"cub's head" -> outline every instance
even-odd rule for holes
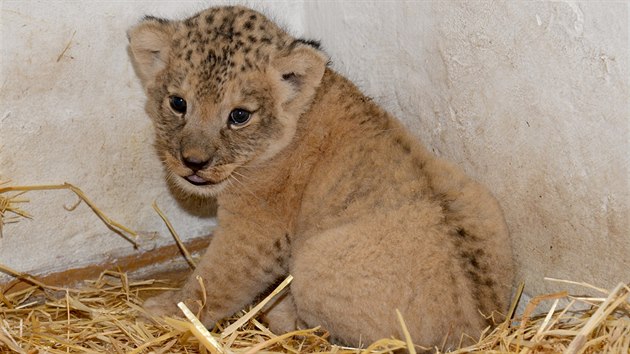
[[[273,157],[290,143],[295,133],[298,119],[310,106],[315,92],[321,81],[328,58],[312,42],[295,39],[259,13],[243,7],[211,8],[183,21],[171,21],[148,16],[129,31],[130,54],[147,95],[146,111],[153,120],[156,131],[156,147],[173,182],[183,190],[199,195],[214,195],[220,191],[236,168],[265,161]]]

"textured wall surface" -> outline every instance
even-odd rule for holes
[[[628,2],[476,2],[414,1],[334,2],[330,1],[280,2],[257,3],[297,33],[321,40],[336,69],[352,78],[363,90],[406,123],[430,150],[459,164],[467,172],[491,188],[503,206],[513,237],[519,277],[526,281],[529,293],[552,290],[552,285],[543,281],[544,276],[567,278],[607,286],[626,279],[630,265],[630,147]],[[0,178],[10,178],[20,185],[69,181],[78,185],[112,217],[148,235],[159,231],[160,238],[143,237],[145,248],[171,242],[150,204],[156,198],[182,235],[191,237],[207,233],[214,221],[173,200],[163,182],[160,164],[151,148],[152,126],[143,111],[144,97],[127,58],[125,30],[145,13],[180,18],[206,6],[196,2],[60,2],[4,1],[2,11],[2,54],[0,104]],[[108,231],[84,205],[69,213],[61,207],[76,200],[69,192],[30,193],[28,208],[37,218],[7,226],[0,242],[0,262],[21,270],[40,273],[107,259],[135,251],[125,241]]]

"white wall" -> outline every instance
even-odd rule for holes
[[[288,0],[256,3],[298,33],[322,40],[337,70],[349,76],[386,108],[403,120],[435,153],[455,161],[470,174],[489,186],[503,205],[513,237],[519,273],[533,293],[552,289],[541,278],[549,276],[588,281],[604,287],[625,279],[630,268],[629,88],[628,77],[628,2],[531,2],[319,1],[297,2]],[[213,224],[211,219],[190,215],[171,198],[163,182],[160,165],[151,147],[152,129],[142,109],[144,98],[127,57],[125,30],[146,13],[167,17],[184,17],[206,6],[198,2],[142,2],[4,1],[2,11],[2,55],[0,103],[0,175],[22,185],[68,181],[78,185],[114,218],[145,233],[160,232],[159,241],[145,241],[147,247],[171,241],[149,204],[156,198],[182,235],[189,237],[205,234]],[[31,193],[28,208],[37,219],[7,226],[0,242],[0,262],[21,270],[43,273],[133,252],[130,246],[107,230],[84,206],[69,214],[61,207],[76,200],[68,192]],[[58,62],[58,56],[72,37],[71,45]]]

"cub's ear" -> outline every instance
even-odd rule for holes
[[[172,36],[175,29],[174,24],[170,21],[149,16],[147,16],[137,25],[129,30],[127,34],[129,42],[129,53],[135,68],[137,74],[145,87],[154,80],[158,72],[165,68],[170,52]]]
[[[303,106],[309,102],[321,82],[327,64],[329,59],[327,55],[319,49],[319,43],[312,41],[307,41],[298,39],[291,44],[287,51],[273,59],[271,65],[281,76],[283,82],[286,83],[289,89],[284,96],[284,104],[296,107]]]

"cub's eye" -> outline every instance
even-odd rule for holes
[[[246,124],[250,119],[252,114],[248,111],[243,109],[235,109],[229,113],[229,124],[236,126],[240,126]]]
[[[182,98],[177,96],[170,96],[169,100],[171,108],[176,112],[181,114],[185,114],[186,113],[187,105],[186,101]]]

